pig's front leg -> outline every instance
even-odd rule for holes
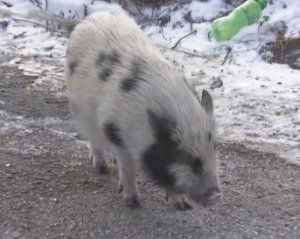
[[[140,202],[140,196],[138,190],[136,179],[136,162],[126,153],[119,153],[118,156],[118,160],[119,182],[119,191],[122,192],[123,197],[125,201],[125,204],[129,207],[135,207],[139,206]]]
[[[109,173],[109,168],[104,156],[104,154],[102,148],[91,141],[90,144],[90,159],[93,169],[96,173],[102,174],[106,174]]]

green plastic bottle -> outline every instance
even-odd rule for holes
[[[225,41],[229,40],[236,34],[244,27],[252,24],[259,20],[262,15],[262,11],[266,8],[267,4],[267,0],[248,0],[236,8],[227,16],[222,17],[215,20],[212,24],[212,31],[214,36],[217,41]]]

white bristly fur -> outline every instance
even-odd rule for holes
[[[190,169],[177,170],[182,166],[175,166],[171,169],[175,172],[177,186],[194,184],[188,190],[195,190],[199,187],[202,193],[209,187],[218,187],[217,164],[217,157],[213,143],[215,138],[213,114],[207,113],[184,80],[183,75],[168,62],[150,40],[129,17],[121,14],[106,12],[92,14],[76,26],[70,37],[65,68],[65,76],[68,83],[71,105],[74,115],[83,134],[90,140],[94,166],[104,165],[103,151],[108,149],[117,157],[119,165],[120,183],[123,188],[123,195],[128,204],[139,198],[135,177],[135,169],[140,166],[142,152],[155,141],[153,130],[149,124],[147,116],[147,108],[158,114],[176,120],[177,127],[173,133],[174,140],[180,142],[179,147],[188,152],[195,157],[200,157],[203,162],[203,168],[206,176],[201,178],[201,183],[188,175],[192,173]],[[109,121],[116,122],[120,128],[122,139],[125,143],[125,147],[117,147],[108,141],[103,131],[103,125]],[[120,89],[121,80],[132,76],[132,69],[134,64],[139,65],[142,77],[137,83],[136,89],[126,92]],[[117,52],[120,56],[120,64],[114,66],[104,62],[97,64],[97,59],[100,53],[109,55],[113,52]],[[99,74],[105,67],[113,70],[110,78],[106,81],[99,79]],[[212,139],[210,143],[206,136],[210,131]],[[74,63],[75,70],[71,73],[70,66]]]

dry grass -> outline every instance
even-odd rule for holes
[[[162,5],[167,3],[171,1],[169,0],[133,0],[131,1],[137,4],[148,5]]]
[[[162,5],[164,5],[168,3],[174,2],[176,1],[166,0],[115,0],[110,2],[116,2],[124,6],[125,5],[130,5],[147,6],[154,6],[158,7]]]
[[[267,44],[260,49],[260,53],[265,61],[272,63],[277,63],[284,64],[288,63],[289,64],[290,59],[293,59],[295,55],[300,55],[300,37],[295,38],[291,38],[281,37],[283,38],[278,38],[276,42],[271,42]]]

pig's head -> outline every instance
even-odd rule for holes
[[[190,105],[185,106],[171,117],[162,116],[148,109],[148,120],[154,133],[155,142],[144,153],[143,158],[146,166],[155,180],[169,191],[176,193],[184,193],[194,201],[199,203],[204,206],[216,205],[223,197],[219,186],[218,169],[218,154],[215,137],[215,126],[213,114],[213,103],[210,94],[204,90],[202,94],[202,98],[197,101],[195,96],[190,102]]]

